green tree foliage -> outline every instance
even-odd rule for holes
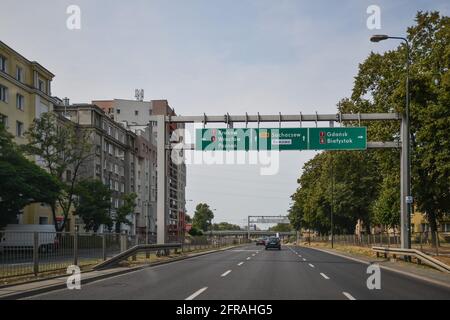
[[[217,224],[213,224],[213,230],[218,231],[228,231],[237,230],[241,230],[240,226],[238,225],[231,224],[226,222],[221,222]]]
[[[85,231],[92,231],[96,232],[102,224],[111,227],[112,225],[112,220],[109,214],[110,205],[111,191],[99,180],[85,179],[76,184],[75,191],[76,199],[74,203],[75,209],[74,214],[79,216],[83,222]]]
[[[195,237],[198,236],[202,236],[203,234],[204,233],[200,230],[194,227],[193,226],[189,232],[188,232],[191,236]]]
[[[411,45],[410,92],[411,102],[410,114],[411,118],[412,152],[412,186],[417,208],[426,214],[432,231],[437,231],[436,221],[450,211],[450,142],[448,135],[450,124],[450,76],[449,72],[450,58],[450,18],[435,12],[419,12],[416,17],[416,24],[408,29],[407,37]],[[372,53],[360,66],[351,99],[341,104],[340,112],[403,112],[405,108],[406,90],[405,86],[406,74],[404,67],[406,62],[406,48],[403,44],[394,50],[381,54]],[[383,223],[397,222],[399,194],[393,191],[395,173],[398,169],[399,153],[383,152],[378,157],[384,181],[380,195],[374,207],[379,218],[384,216]],[[392,140],[400,135],[398,124],[368,123],[370,136],[375,140]]]
[[[323,152],[304,165],[302,177],[298,180],[300,186],[292,197],[294,201],[289,213],[291,224],[295,228],[313,229],[325,234],[330,233],[331,223],[331,213],[333,209],[334,226],[336,232],[347,233],[353,232],[359,218],[369,226],[371,219],[371,203],[381,180],[377,174],[377,165],[371,152],[354,152],[340,151],[338,152]]]
[[[193,227],[200,230],[206,231],[210,229],[212,219],[214,219],[214,215],[208,204],[204,203],[199,203],[196,207],[196,208],[193,219]]]
[[[90,142],[90,132],[86,130],[81,130],[73,123],[62,120],[58,123],[58,117],[55,113],[49,112],[41,115],[41,117],[34,120],[28,131],[25,135],[29,142],[22,149],[30,155],[39,156],[42,162],[51,175],[57,179],[63,187],[63,189],[58,198],[51,206],[56,229],[59,231],[63,230],[73,204],[76,183],[80,175],[81,169],[84,163],[94,154],[92,145]],[[57,208],[62,209],[62,214],[64,218],[63,222],[60,226],[56,224]]]
[[[49,204],[53,203],[61,191],[61,187],[57,180],[36,164],[26,159],[12,139],[12,137],[0,123],[0,227],[12,222],[16,219],[16,217],[25,206],[32,203],[45,203]]]
[[[116,213],[116,216],[114,220],[115,222],[115,229],[116,233],[120,233],[122,224],[129,225],[133,224],[132,223],[128,218],[128,216],[134,214],[136,206],[136,200],[137,196],[134,192],[129,194],[124,194],[121,199],[123,203],[118,209]]]
[[[288,232],[292,231],[292,226],[289,224],[281,224],[281,223],[269,228],[269,231],[280,232]]]

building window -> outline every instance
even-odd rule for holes
[[[0,124],[4,124],[3,125],[6,129],[8,125],[8,117],[6,115],[0,114]]]
[[[16,69],[16,78],[19,82],[23,82],[23,69],[21,67],[17,66]]]
[[[110,156],[111,155],[113,155],[113,147],[110,143],[108,146]]]
[[[121,183],[121,192],[125,192],[125,187],[124,183]]]
[[[0,101],[2,101],[6,103],[8,103],[8,88],[4,86],[0,85]]]
[[[22,110],[20,111],[24,111],[25,100],[24,96],[20,94],[16,94],[16,105],[17,109]]]
[[[48,225],[48,217],[39,217],[39,225]]]
[[[135,116],[138,116],[139,115],[139,111],[135,110]]]
[[[7,59],[3,56],[0,55],[0,71],[2,71],[6,73],[7,71]]]
[[[119,168],[117,164],[114,164],[114,172],[115,174],[119,174]]]
[[[38,90],[45,93],[46,92],[45,89],[45,81],[41,79],[38,79]]]
[[[18,137],[22,137],[24,132],[24,126],[22,122],[16,121],[16,136]]]
[[[120,109],[118,109],[116,110],[117,114],[120,114]]]

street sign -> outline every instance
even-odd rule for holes
[[[227,129],[223,128],[205,129],[197,129],[196,134],[196,150],[201,151],[242,151],[265,150],[277,150],[281,151],[286,150],[365,150],[367,147],[367,128],[363,127],[341,127],[337,128],[271,128],[257,129],[251,128]]]
[[[309,128],[309,150],[363,150],[367,149],[367,127],[340,127],[338,128]]]
[[[284,128],[274,129],[266,128],[262,129],[246,128],[238,129],[197,129],[196,135],[197,141],[196,146],[196,150],[207,151],[241,151],[264,150],[307,150],[308,146],[308,128]]]
[[[406,196],[406,198],[405,199],[407,204],[411,204],[415,201],[414,200],[412,196]]]

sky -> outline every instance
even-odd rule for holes
[[[262,114],[292,114],[335,113],[337,101],[350,95],[358,66],[371,51],[380,52],[397,47],[398,43],[392,40],[374,44],[369,41],[370,34],[405,35],[407,27],[413,25],[416,11],[436,10],[448,16],[450,9],[450,2],[446,0],[345,0],[341,1],[325,0],[304,1],[296,0],[125,0],[42,0],[38,1],[2,0],[0,14],[0,39],[30,60],[36,60],[56,75],[52,87],[53,95],[70,98],[72,102],[89,102],[93,100],[120,98],[134,100],[134,88],[145,89],[145,100],[166,99],[178,114],[187,115]],[[224,221],[244,225],[248,215],[285,215],[290,205],[290,197],[295,191],[304,164],[314,156],[316,152],[281,152],[278,174],[262,177],[259,165],[213,165],[197,164],[187,165],[187,212],[192,215],[196,204],[204,201],[216,210],[214,222]],[[67,29],[66,22],[70,15],[65,12],[70,5],[77,5],[81,11],[81,29]],[[380,29],[370,30],[367,26],[367,7],[377,5],[380,9]]]

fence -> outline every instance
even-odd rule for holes
[[[111,233],[101,234],[46,232],[24,232],[0,231],[0,279],[6,279],[19,276],[36,276],[43,273],[66,270],[69,265],[77,265],[81,267],[93,266],[114,256],[136,245],[146,243],[147,237]],[[182,243],[182,252],[187,252],[212,248],[217,248],[229,245],[242,243],[243,239],[224,237],[205,237],[177,239],[178,243]],[[148,243],[156,243],[156,236],[149,236]]]
[[[377,233],[375,234],[353,235],[334,235],[333,239],[333,243],[343,245],[366,247],[370,248],[373,246],[388,247],[400,247],[400,234],[384,233]],[[450,233],[436,233],[434,241],[431,232],[419,232],[417,233],[412,233],[411,238],[411,247],[428,254],[450,256]],[[326,243],[331,243],[331,236],[322,236],[312,235],[309,238],[304,236],[303,240],[306,241]]]

